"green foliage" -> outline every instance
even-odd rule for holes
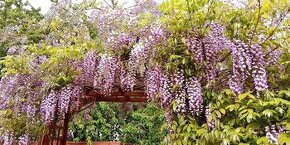
[[[126,120],[124,124],[121,128],[122,132],[121,136],[122,140],[123,141],[127,143],[140,144],[145,145],[160,144],[167,132],[166,130],[161,130],[161,126],[166,122],[166,119],[162,110],[154,104],[149,104],[144,107],[140,108],[139,108],[130,112],[126,118]]]
[[[125,143],[143,144],[145,145],[160,144],[167,132],[166,130],[161,131],[161,127],[165,122],[165,117],[163,111],[154,104],[142,105],[129,105],[133,109],[127,110],[120,110],[120,106],[113,104],[99,103],[88,112],[85,111],[75,116],[73,120],[70,124],[69,130],[72,132],[73,136],[71,136],[73,141],[88,141],[89,144],[93,141],[108,141],[119,140]]]
[[[75,68],[75,67],[71,62],[75,60],[79,60],[83,58],[84,51],[91,49],[95,47],[94,43],[89,42],[85,43],[68,47],[56,47],[46,46],[44,43],[42,46],[30,45],[21,55],[13,56],[7,56],[2,61],[1,59],[0,64],[5,67],[1,70],[3,75],[15,74],[16,72],[24,74],[32,74],[35,76],[41,77],[43,79],[52,87],[60,87],[70,83],[74,80],[74,78],[79,72]],[[38,56],[44,56],[45,58],[39,67],[33,64],[41,60],[39,60]]]
[[[3,0],[5,1],[1,1],[0,10],[0,29],[1,29],[8,25],[15,25],[13,26],[25,25],[25,23],[28,23],[28,19],[32,20],[33,19],[40,19],[41,17],[40,13],[38,12],[41,10],[37,9],[32,8],[28,2],[24,2],[23,0]],[[24,27],[21,29],[25,29]]]
[[[268,71],[269,83],[274,90],[259,95],[254,92],[248,92],[237,97],[228,90],[221,92],[214,90],[206,91],[203,96],[205,104],[211,103],[211,112],[208,123],[214,123],[215,129],[209,128],[207,124],[201,124],[207,119],[203,118],[198,120],[187,116],[179,116],[172,125],[173,133],[167,135],[164,140],[164,144],[202,144],[206,145],[211,144],[269,144],[268,140],[265,136],[265,127],[270,123],[289,126],[289,77],[290,68],[289,57],[289,26],[290,22],[289,19],[290,5],[289,1],[283,0],[250,0],[244,1],[244,6],[243,4],[237,7],[214,0],[168,0],[161,4],[160,8],[162,12],[161,23],[173,33],[173,39],[169,40],[166,48],[160,50],[162,57],[165,61],[167,70],[175,70],[181,66],[185,71],[188,76],[192,75],[201,77],[204,75],[202,71],[190,71],[194,56],[190,55],[187,58],[186,45],[184,35],[192,29],[194,29],[194,35],[199,36],[206,35],[208,27],[204,27],[206,23],[214,21],[222,24],[226,26],[226,33],[228,38],[242,40],[251,43],[260,43],[264,46],[270,47],[285,52],[279,62],[281,66],[286,68],[286,73],[282,72],[269,66]],[[289,143],[289,133],[280,134],[279,141],[280,144]],[[260,42],[258,35],[265,37],[264,41]],[[230,58],[225,55],[225,60]],[[269,57],[267,53],[266,60]],[[175,108],[175,103],[172,107]]]
[[[24,115],[19,115],[17,118],[13,117],[13,110],[9,109],[6,110],[0,110],[0,119],[1,129],[0,134],[2,134],[8,131],[10,132],[14,132],[16,133],[15,136],[18,137],[24,134],[25,133],[29,133],[34,140],[38,135],[41,135],[45,133],[45,126],[40,122],[36,122],[33,127],[26,124],[26,116]]]
[[[120,121],[118,117],[117,106],[116,104],[109,105],[104,103],[97,103],[90,112],[86,112],[89,110],[85,110],[78,115],[74,117],[73,121],[70,124],[69,130],[73,133],[72,139],[75,141],[87,141],[89,144],[93,141],[101,141],[116,140],[114,134],[120,132],[119,121]]]
[[[27,39],[31,42],[38,42],[39,40],[39,32],[35,30],[32,26],[38,22],[43,18],[41,14],[40,15],[40,10],[38,9],[33,8],[29,3],[29,2],[21,0],[5,0],[0,2],[0,38],[1,36],[0,43],[0,57],[2,57],[6,55],[6,50],[12,46],[19,45],[19,43],[23,43]]]
[[[215,128],[209,128],[207,124],[200,124],[198,120],[185,116],[180,116],[173,124],[173,134],[168,134],[164,141],[165,144],[175,144],[179,145],[184,143],[189,144],[199,144],[204,145],[213,144],[234,145],[245,144],[262,145],[269,144],[266,136],[265,127],[271,123],[285,126],[288,131],[290,128],[290,118],[289,114],[290,108],[290,90],[282,90],[278,92],[268,92],[259,96],[260,97],[254,96],[252,92],[248,92],[240,95],[233,102],[234,94],[233,95],[230,90],[225,90],[218,94],[212,93],[206,99],[212,103],[210,109],[211,113],[209,117],[208,123],[213,123]],[[289,133],[284,133],[279,135],[279,143],[290,143],[290,138]]]

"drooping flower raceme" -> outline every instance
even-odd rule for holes
[[[59,95],[58,111],[64,116],[68,111],[71,100],[72,95],[73,91],[72,92],[73,88],[71,86],[67,86],[65,87],[64,87],[60,90]]]
[[[176,105],[176,111],[179,113],[183,113],[187,112],[186,97],[185,78],[182,70],[178,70],[177,72],[173,74],[173,79],[174,83],[173,83],[176,87],[176,89],[174,93],[175,97]]]
[[[255,44],[250,46],[252,47],[250,48],[252,56],[252,76],[254,80],[255,90],[259,92],[262,91],[264,91],[268,89],[267,78],[265,66],[265,56],[260,45]]]
[[[160,69],[158,67],[154,67],[146,71],[146,90],[147,96],[150,100],[151,99],[156,96],[159,92],[159,91],[161,84],[162,73]]]
[[[96,74],[96,68],[98,63],[98,59],[97,55],[94,51],[91,51],[87,52],[83,61],[83,64],[81,69],[82,71],[81,73],[76,80],[81,81],[76,83],[84,83],[81,85],[88,86],[93,86],[94,81],[93,81]]]
[[[238,40],[233,43],[231,50],[233,63],[232,70],[232,75],[229,81],[229,85],[232,90],[238,94],[240,94],[244,92],[245,86],[245,80],[249,77],[251,76],[253,78],[255,90],[259,92],[260,91],[264,91],[268,88],[266,72],[265,67],[264,53],[259,45],[255,44],[254,44],[250,46],[245,43],[241,41]]]
[[[266,64],[269,65],[276,65],[276,63],[280,60],[278,59],[282,56],[280,55],[284,52],[280,49],[272,50],[269,48],[267,48],[267,51],[266,51],[268,55],[267,59],[266,60]]]
[[[245,51],[245,44],[240,41],[235,41],[235,43],[233,43],[230,49],[231,49],[232,59],[233,64],[232,69],[232,75],[229,80],[229,86],[235,93],[240,94],[243,92],[244,92],[245,86],[246,73],[247,65],[249,69],[251,67],[250,64],[251,63],[246,63],[250,61],[250,58]]]
[[[116,78],[117,71],[119,71],[120,67],[117,62],[117,59],[111,56],[104,54],[101,58],[99,63],[97,67],[97,72],[95,76],[94,83],[94,88],[103,90],[104,91],[107,93],[109,93],[112,89],[114,85]]]
[[[193,53],[194,59],[194,64],[197,69],[201,71],[205,71],[206,81],[209,83],[216,79],[218,71],[217,68],[217,63],[219,59],[219,55],[218,54],[222,52],[224,50],[229,47],[230,41],[225,37],[224,33],[225,27],[217,23],[210,23],[206,25],[208,25],[210,29],[208,35],[204,36],[198,36],[197,34],[193,34],[188,38],[187,45],[189,50]],[[194,31],[196,30],[191,30]]]
[[[48,95],[44,99],[41,103],[41,107],[42,119],[44,122],[49,122],[53,120],[56,114],[55,115],[55,111],[57,108],[57,102],[58,96],[58,92],[54,90],[51,90]]]
[[[187,83],[187,93],[189,97],[188,99],[189,105],[189,110],[195,115],[199,115],[200,113],[200,107],[201,109],[203,99],[202,98],[202,90],[201,85],[198,79],[196,78],[190,78],[190,79]]]
[[[279,145],[278,144],[278,138],[281,133],[285,132],[285,127],[284,127],[280,125],[273,124],[265,127],[266,136],[271,144]]]
[[[135,87],[136,80],[135,76],[131,73],[122,69],[121,71],[120,80],[120,84],[121,88],[125,91],[129,91],[129,90],[133,91],[134,89],[134,85]]]
[[[172,86],[173,88],[172,83],[170,79],[167,75],[163,74],[161,79],[162,83],[160,87],[161,87],[160,89],[160,93],[161,105],[165,108],[170,108],[171,104],[172,101],[174,96],[173,97]]]

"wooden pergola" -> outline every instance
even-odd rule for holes
[[[59,125],[55,123],[53,124],[48,125],[48,132],[43,136],[39,139],[38,144],[41,145],[65,145],[68,132],[68,125],[72,115],[80,111],[81,108],[85,108],[92,104],[96,102],[118,102],[122,103],[129,102],[147,102],[147,98],[145,93],[144,90],[128,91],[121,91],[121,89],[116,89],[108,94],[105,93],[99,90],[97,90],[90,88],[85,88],[85,97],[81,98],[79,101],[79,105],[78,109],[71,109],[69,108],[70,111],[65,114],[63,122]]]

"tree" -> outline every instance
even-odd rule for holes
[[[33,30],[29,29],[34,24],[40,21],[43,17],[40,13],[40,9],[36,9],[30,5],[27,1],[25,3],[21,0],[5,0],[0,2],[0,34],[1,38],[0,43],[0,57],[6,56],[6,52],[9,48],[13,47],[15,50],[20,44],[24,45],[31,41],[35,43],[37,43],[37,33],[32,31]]]

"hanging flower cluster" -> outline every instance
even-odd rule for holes
[[[189,98],[188,97],[189,106],[189,110],[195,113],[195,115],[199,115],[200,110],[202,103],[203,100],[202,95],[202,90],[201,85],[198,79],[196,78],[191,78],[187,84],[187,90]]]
[[[229,85],[231,89],[235,92],[239,94],[243,93],[245,88],[245,82],[248,77],[252,77],[253,79],[255,90],[259,92],[260,91],[264,91],[268,89],[267,78],[265,67],[266,67],[265,61],[264,54],[261,48],[262,47],[257,44],[249,45],[243,42],[237,40],[234,43],[231,50],[233,63],[232,76],[229,82]]]
[[[286,132],[285,127],[284,127],[280,125],[274,124],[270,125],[265,127],[266,137],[270,140],[268,141],[272,144],[278,144],[278,137],[281,133],[285,133]]]
[[[196,67],[206,72],[206,81],[209,82],[213,81],[217,76],[217,63],[219,59],[219,58],[218,54],[227,48],[229,48],[229,45],[230,41],[224,36],[225,27],[217,23],[210,23],[206,25],[208,25],[210,29],[209,28],[209,33],[205,37],[195,36],[193,36],[197,34],[195,34],[191,37],[188,38],[188,43],[187,41],[188,48],[193,54]],[[194,29],[191,31],[195,31]]]

